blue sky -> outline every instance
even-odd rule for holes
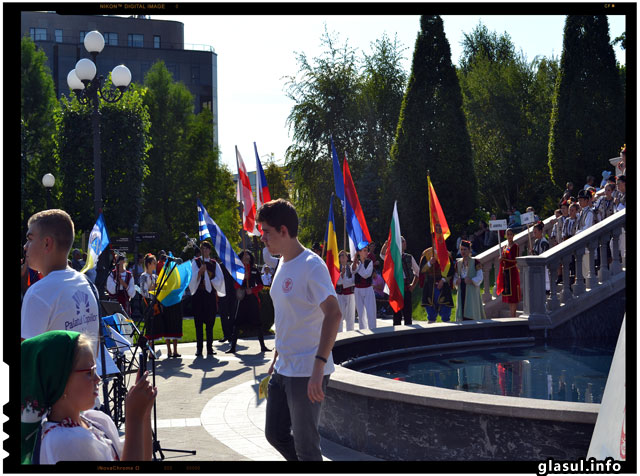
[[[369,53],[371,44],[384,33],[393,38],[397,34],[398,41],[407,48],[404,53],[406,70],[410,71],[413,48],[419,26],[419,15],[381,15],[341,16],[329,15],[215,16],[206,15],[176,16],[150,16],[154,19],[178,20],[184,24],[185,44],[212,45],[218,56],[218,88],[219,144],[223,161],[235,174],[236,168],[234,147],[238,147],[248,169],[255,170],[254,140],[261,156],[273,153],[277,162],[282,163],[290,139],[285,122],[293,104],[285,95],[285,77],[297,74],[296,52],[304,52],[309,59],[322,53],[320,39],[326,23],[328,31],[336,33],[341,45],[345,40],[352,47]],[[517,50],[522,50],[530,62],[535,56],[560,57],[565,15],[534,15],[443,15],[444,29],[452,51],[452,61],[457,65],[462,51],[461,44],[464,33],[470,33],[480,21],[490,30],[509,34]],[[609,18],[611,39],[619,36],[625,29],[624,16],[612,14]],[[617,46],[615,50],[618,61],[625,63],[624,51]]]

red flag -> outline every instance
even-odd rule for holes
[[[261,235],[256,226],[256,211],[250,180],[245,165],[236,146],[236,153],[238,172],[237,195],[237,200],[243,203],[243,229],[247,231],[248,234],[255,235]]]
[[[428,185],[431,233],[433,240],[433,244],[436,254],[443,276],[447,274],[450,265],[449,254],[447,250],[445,241],[450,235],[450,231],[440,204],[429,176],[428,177]]]

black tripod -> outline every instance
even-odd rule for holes
[[[145,333],[149,332],[149,324],[155,307],[158,302],[157,297],[176,267],[175,258],[167,258],[164,277],[161,281],[157,283],[155,293],[149,304],[144,312],[144,323]],[[157,357],[153,350],[149,347],[148,340],[141,332],[134,351],[134,357],[138,348],[140,348],[139,363],[141,369],[146,369],[147,355],[151,362],[152,386],[155,387],[156,377],[155,361]],[[181,453],[196,454],[196,450],[183,450],[162,448],[160,442],[157,438],[157,428],[156,401],[154,399],[153,410],[153,425],[152,430],[153,448],[153,460],[158,461],[157,452],[160,456],[160,461],[165,459],[163,451],[177,452]],[[166,272],[167,267],[170,269]]]

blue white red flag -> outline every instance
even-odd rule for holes
[[[371,239],[365,219],[350,172],[345,154],[343,170],[344,176],[345,206],[346,228],[349,239],[350,253],[352,259],[355,259],[356,251],[364,245],[368,245],[371,241]]]
[[[267,202],[271,201],[271,198],[267,182],[259,157],[256,144],[254,141],[254,146],[256,158],[256,200],[256,210],[259,210],[262,205]]]
[[[203,240],[210,237],[219,257],[221,258],[222,264],[229,272],[234,279],[241,285],[245,276],[245,269],[244,265],[219,227],[211,218],[198,198],[197,205],[198,213],[199,239]]]

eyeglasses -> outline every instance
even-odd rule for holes
[[[97,367],[96,365],[92,366],[92,367],[84,369],[78,369],[73,371],[76,372],[90,372],[90,375],[91,379],[95,379],[95,378],[97,375]],[[100,383],[102,382],[100,379]]]

